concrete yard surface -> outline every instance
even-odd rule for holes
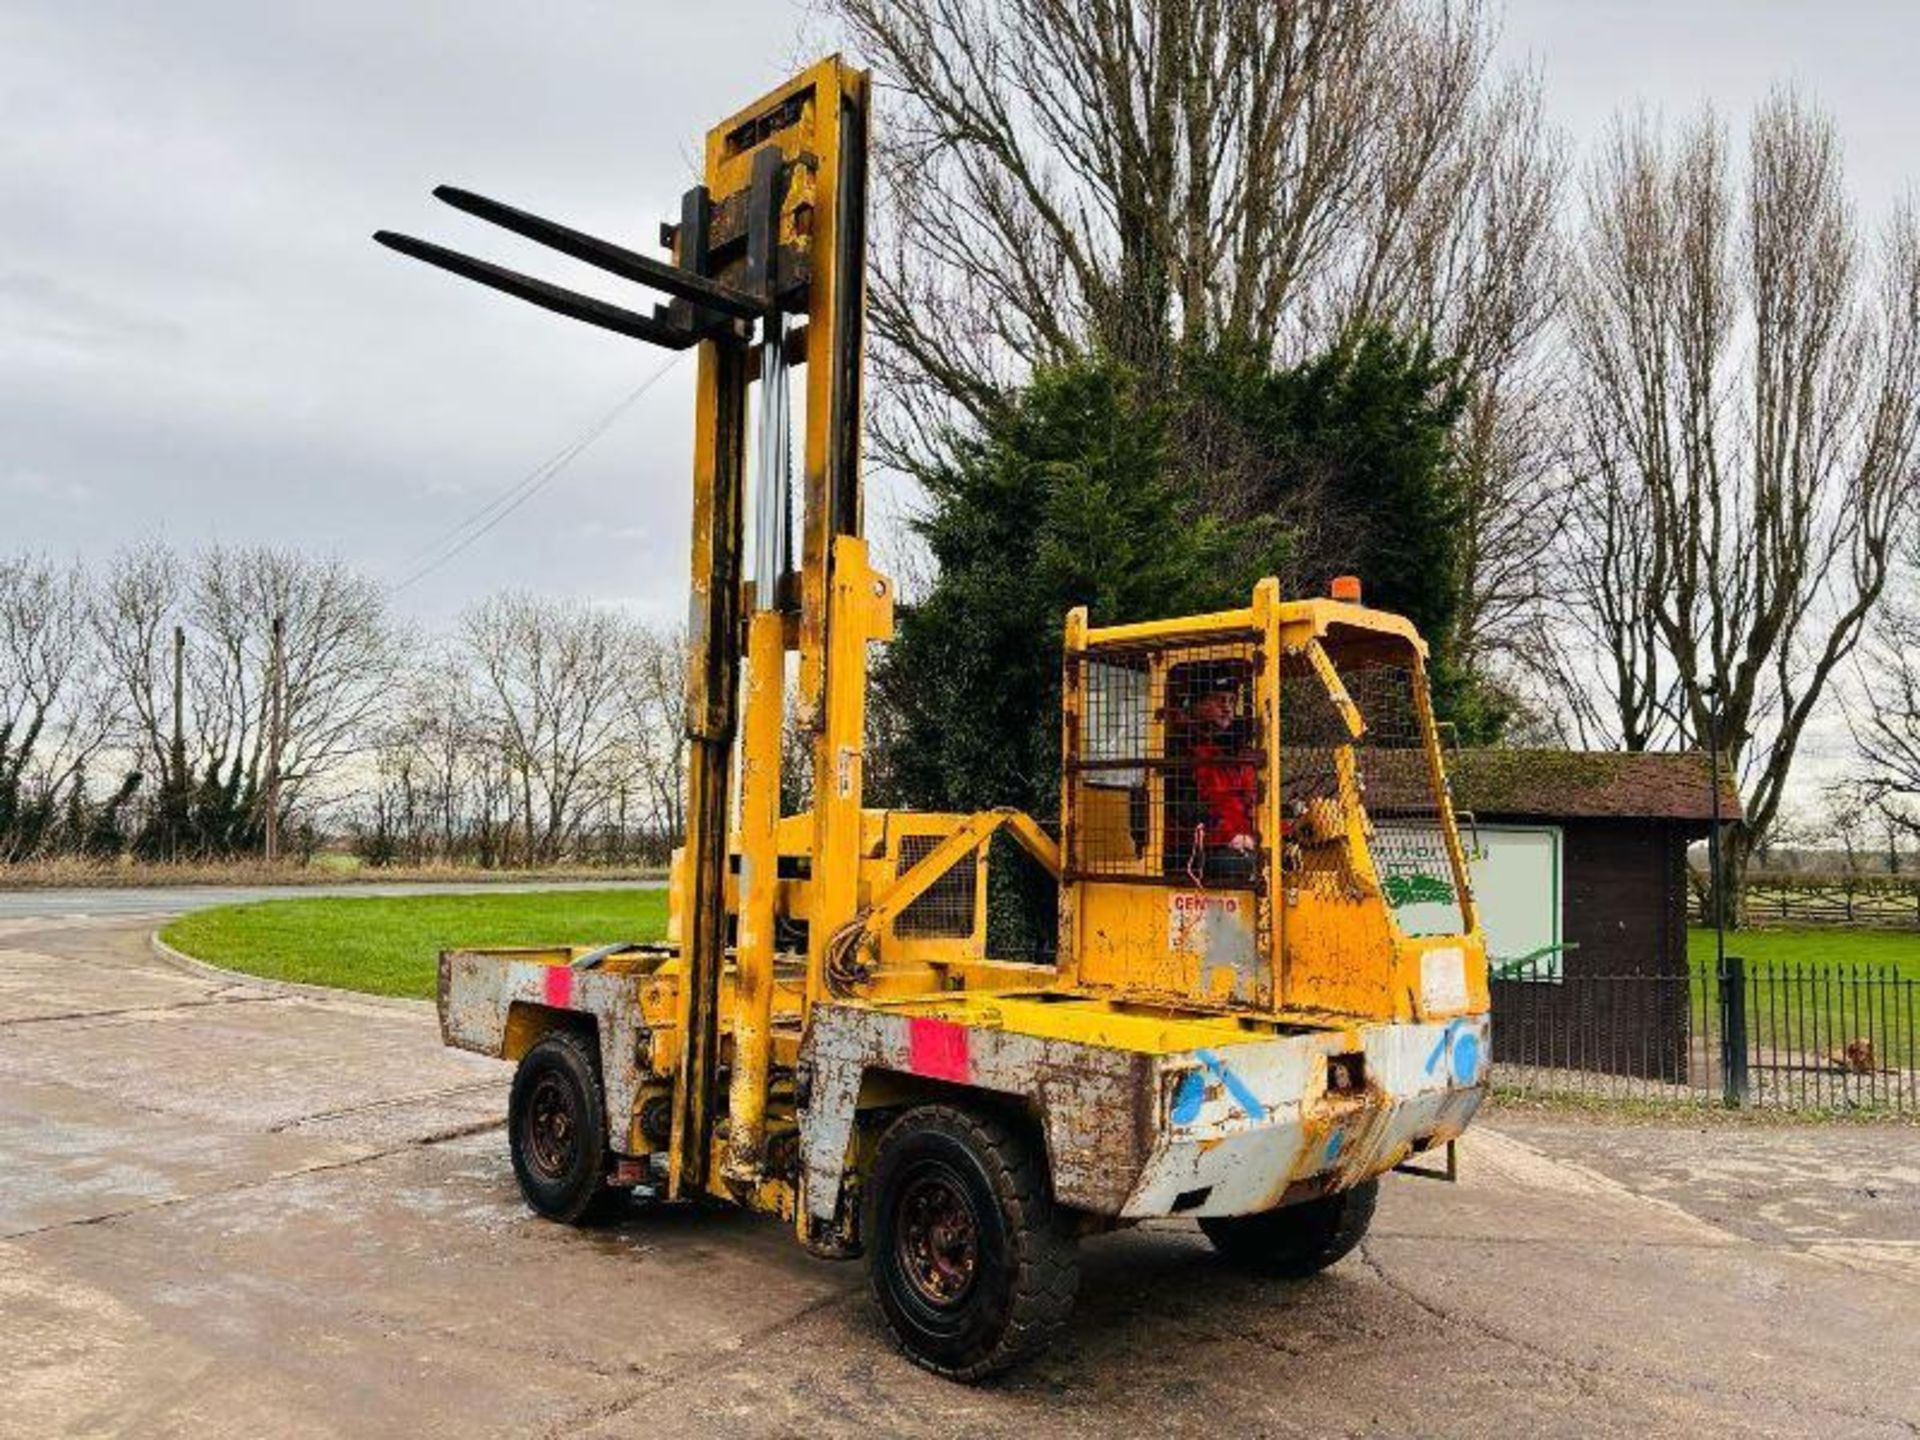
[[[286,1436],[671,1435],[1846,1435],[1920,1435],[1920,1129],[1615,1123],[1534,1111],[1496,1113],[1464,1145],[1461,1185],[1391,1177],[1363,1250],[1313,1282],[1261,1283],[1225,1268],[1191,1225],[1165,1223],[1088,1243],[1076,1323],[1050,1356],[1003,1382],[969,1390],[926,1376],[895,1355],[866,1297],[861,1267],[810,1259],[780,1225],[719,1209],[651,1207],[597,1232],[536,1221],[516,1197],[502,1131],[508,1068],[440,1049],[430,1008],[295,994],[178,971],[150,955],[144,922],[72,915],[0,922],[0,1435]]]

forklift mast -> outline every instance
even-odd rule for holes
[[[669,1194],[705,1192],[717,1114],[728,1114],[727,1175],[749,1183],[763,1171],[771,1059],[781,742],[790,652],[798,651],[798,711],[811,738],[813,785],[807,1008],[823,994],[826,950],[834,934],[857,917],[867,645],[891,634],[892,585],[870,568],[863,533],[861,386],[868,161],[869,76],[831,56],[715,126],[707,135],[703,181],[683,194],[678,221],[661,227],[670,263],[455,187],[433,192],[453,207],[673,298],[642,315],[408,236],[382,231],[374,238],[397,251],[571,318],[673,350],[697,347],[686,722],[689,745],[687,830],[675,909],[684,918],[677,1023],[682,1040],[673,1095]],[[719,1097],[721,977],[728,947],[727,881],[733,837],[740,853],[730,1096]],[[790,367],[804,369],[799,564],[790,553]],[[731,804],[737,743],[740,804]]]

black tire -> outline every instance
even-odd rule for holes
[[[1200,1227],[1218,1251],[1230,1262],[1259,1274],[1293,1279],[1310,1277],[1331,1266],[1358,1246],[1367,1232],[1377,1204],[1379,1180],[1373,1179],[1347,1190],[1270,1211],[1245,1216],[1200,1218]]]
[[[610,1168],[606,1106],[593,1038],[565,1030],[549,1033],[522,1057],[513,1080],[509,1111],[509,1135],[513,1168],[523,1196],[535,1213],[563,1223],[582,1224],[604,1219],[619,1208],[626,1195],[606,1183]]]
[[[871,1291],[900,1349],[919,1366],[964,1383],[981,1380],[1030,1359],[1048,1346],[1070,1316],[1079,1279],[1076,1241],[1052,1202],[1042,1157],[1024,1134],[997,1118],[938,1103],[902,1114],[883,1135],[874,1161],[863,1228]]]

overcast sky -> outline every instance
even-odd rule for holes
[[[0,552],[25,546],[95,555],[146,537],[281,542],[340,553],[382,578],[403,578],[448,530],[582,432],[664,362],[661,353],[483,292],[378,249],[367,237],[379,226],[407,230],[631,301],[629,292],[430,201],[433,183],[457,182],[605,235],[648,243],[694,174],[703,127],[808,59],[825,34],[796,0],[638,0],[628,4],[220,3],[0,2]],[[1788,0],[1512,0],[1503,55],[1542,70],[1550,116],[1584,147],[1619,105],[1642,101],[1676,116],[1709,99],[1737,118],[1777,79],[1793,79],[1837,113],[1863,208],[1878,210],[1909,183],[1920,96],[1910,73],[1920,14],[1911,4]],[[403,593],[404,606],[437,619],[502,582],[585,596],[667,618],[683,612],[691,363],[683,360],[551,485],[460,556]]]

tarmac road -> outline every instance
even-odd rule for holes
[[[1920,1435],[1920,1238],[1903,1218],[1920,1212],[1920,1130],[1887,1128],[1612,1127],[1533,1113],[1494,1118],[1469,1137],[1460,1186],[1391,1177],[1372,1236],[1358,1254],[1306,1284],[1257,1283],[1225,1269],[1191,1227],[1170,1224],[1089,1243],[1080,1308],[1065,1344],[1007,1383],[971,1390],[926,1377],[893,1354],[865,1298],[860,1268],[809,1259],[778,1225],[723,1211],[653,1208],[597,1233],[538,1222],[517,1201],[501,1135],[507,1068],[441,1049],[426,1006],[304,996],[177,971],[150,956],[140,923],[73,917],[0,922],[0,1436],[752,1435],[1725,1434]],[[1718,1173],[1697,1204],[1689,1165]],[[1717,1222],[1752,1210],[1764,1223]]]

